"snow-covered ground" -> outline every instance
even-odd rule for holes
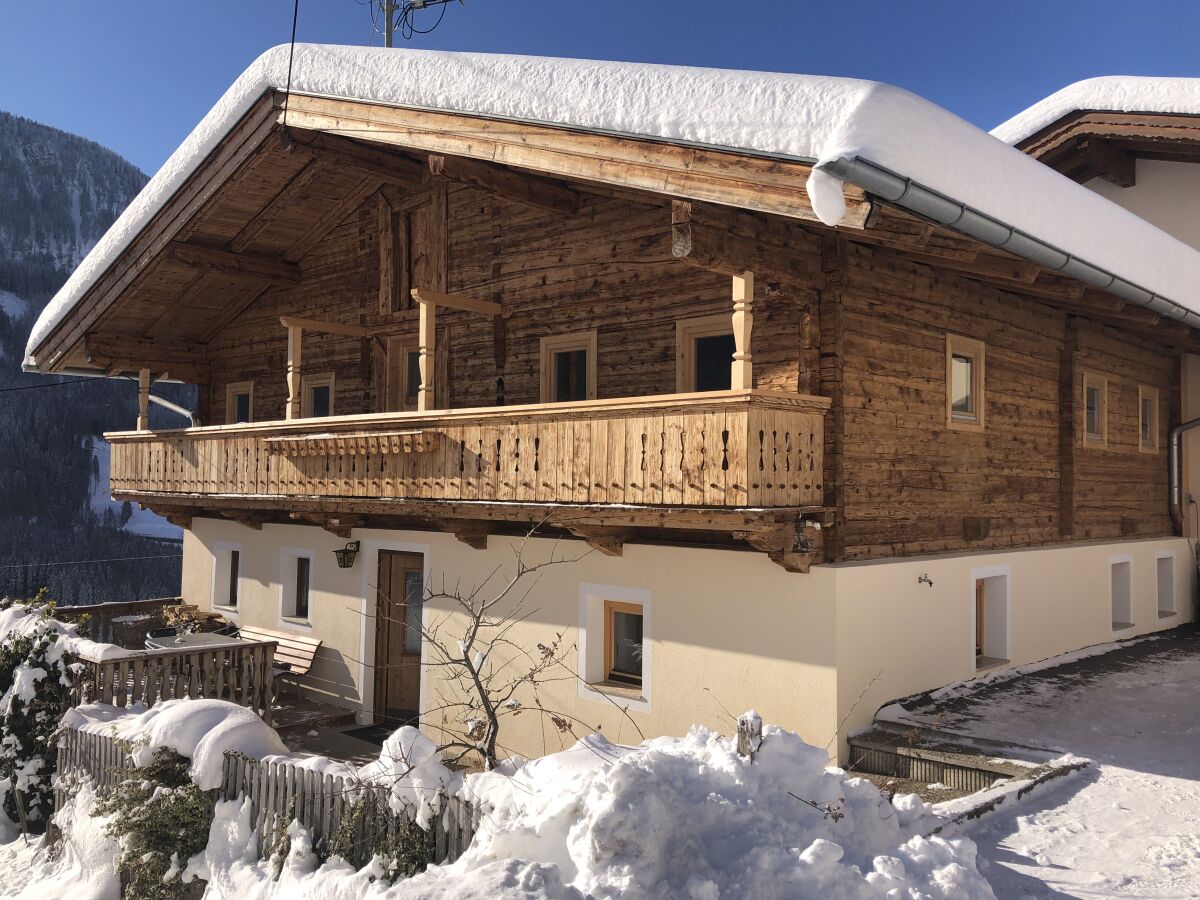
[[[89,503],[96,516],[103,516],[105,511],[111,509],[118,522],[122,511],[123,504],[112,499],[109,486],[109,478],[111,459],[111,448],[107,441],[97,437],[93,439],[92,453],[96,460],[99,474],[91,480]],[[182,530],[148,509],[140,508],[135,505],[130,519],[124,526],[124,530],[145,537],[177,541],[182,541]]]
[[[1088,897],[1192,898],[1200,896],[1200,658],[1200,640],[1190,634],[1150,641],[988,688],[975,698],[940,704],[941,726],[951,732],[1030,744],[1091,758],[1094,766],[980,822],[968,831],[978,845],[981,867],[999,898]],[[929,711],[909,721],[929,723]]]

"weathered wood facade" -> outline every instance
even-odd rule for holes
[[[798,570],[814,559],[851,560],[1170,533],[1164,436],[1179,412],[1178,354],[1199,344],[1189,328],[848,191],[851,215],[837,231],[818,224],[802,188],[805,165],[455,116],[296,97],[285,134],[269,96],[230,135],[73,315],[47,340],[47,368],[81,365],[171,375],[199,384],[202,429],[113,435],[113,492],[177,517],[220,514],[256,525],[272,520],[396,524],[450,529],[477,544],[490,528],[550,523],[619,553],[621,540],[714,541],[764,550]],[[681,323],[727,315],[737,344],[733,372],[752,373],[747,389],[704,395],[678,395]],[[974,432],[947,428],[947,334],[973,339],[986,346],[985,427]],[[593,332],[595,400],[544,404],[543,339]],[[1084,373],[1107,384],[1105,445],[1083,439]],[[316,375],[329,382],[334,419],[302,418],[299,387]],[[418,414],[399,376],[417,350],[427,393]],[[253,424],[229,426],[231,388],[252,383]],[[1139,403],[1148,392],[1158,399],[1152,449],[1139,432]],[[472,307],[424,309],[413,289]]]

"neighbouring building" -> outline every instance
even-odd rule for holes
[[[1029,156],[901,89],[847,79],[516,57],[300,45],[286,94],[287,47],[268,52],[235,83],[74,274],[33,330],[26,366],[40,372],[138,376],[143,410],[137,430],[111,433],[113,496],[149,507],[184,527],[183,599],[249,626],[323,641],[305,688],[370,720],[398,722],[417,712],[431,734],[467,729],[440,711],[450,686],[431,662],[415,617],[453,629],[456,615],[445,602],[404,603],[443,583],[492,590],[520,547],[530,563],[558,554],[582,559],[542,570],[509,637],[526,649],[562,636],[577,675],[541,689],[543,705],[618,740],[681,731],[694,721],[730,729],[727,713],[750,707],[839,756],[845,734],[897,696],[1192,620],[1194,510],[1188,485],[1200,485],[1200,454],[1186,453],[1180,509],[1171,503],[1170,429],[1200,414],[1200,259],[1190,207],[1195,115],[1115,115],[1071,102],[1001,133]],[[198,385],[198,423],[150,432],[144,412],[154,380]],[[505,750],[536,755],[569,741],[533,712],[507,721]]]

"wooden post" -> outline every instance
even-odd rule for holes
[[[421,379],[417,402],[417,410],[424,411],[434,408],[434,380],[436,325],[436,305],[426,300],[420,300],[419,305],[419,368]]]
[[[762,721],[761,716],[751,710],[739,716],[737,723],[737,750],[740,755],[753,761],[754,754],[759,750],[762,742]]]
[[[136,431],[149,431],[148,418],[149,396],[151,381],[150,369],[141,369],[139,373],[138,388],[138,398],[139,408]]]
[[[732,292],[734,308],[732,322],[735,344],[731,374],[731,389],[749,389],[753,387],[751,340],[753,314],[754,273],[748,270],[732,277]]]
[[[299,326],[288,326],[288,332],[287,381],[288,395],[285,418],[289,420],[301,418],[301,375],[303,328]]]

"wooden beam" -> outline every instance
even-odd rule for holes
[[[444,293],[418,288],[412,288],[411,295],[416,302],[422,305],[439,306],[452,309],[471,311],[493,316],[499,316],[503,313],[500,304],[489,301],[481,300],[462,294],[454,294]]]
[[[192,522],[194,517],[192,511],[182,510],[181,511],[168,513],[163,517],[171,524],[183,530],[191,530]]]
[[[222,516],[252,530],[261,531],[264,522],[266,517],[245,512],[230,510],[221,510]]]
[[[285,415],[286,420],[297,419],[301,417],[301,375],[303,332],[303,328],[296,326],[288,327],[287,360],[286,380],[288,392]]]
[[[138,387],[138,408],[137,431],[149,431],[148,415],[149,395],[151,383],[151,373],[149,369],[143,368],[139,370]]]
[[[330,322],[299,317],[283,316],[279,319],[283,326],[289,329],[296,328],[319,333],[330,334],[359,338],[370,338],[375,332],[371,329],[356,325]]]
[[[378,190],[382,182],[380,178],[373,176],[367,176],[355,188],[345,194],[282,255],[285,260],[295,264],[322,242],[326,236],[350,214],[365,202],[369,196]]]
[[[377,229],[379,257],[378,315],[388,316],[400,311],[407,305],[408,245],[407,235],[408,215],[395,211],[385,192],[381,190],[377,198]]]
[[[427,411],[435,408],[434,381],[436,330],[436,307],[433,303],[419,302],[418,338],[420,385],[418,390],[417,407],[419,411]]]
[[[556,213],[571,215],[579,211],[580,197],[577,192],[554,180],[464,157],[430,154],[428,160],[431,175],[441,176],[472,185],[518,203]]]
[[[233,297],[223,310],[216,317],[200,337],[200,342],[207,344],[264,294],[274,286],[268,283],[266,284],[254,284]]]
[[[428,176],[426,168],[417,160],[380,148],[378,144],[370,144],[331,134],[305,129],[289,128],[295,136],[298,144],[309,149],[337,157],[338,165],[378,179],[405,187],[418,187],[426,183]]]
[[[632,533],[627,529],[573,524],[567,524],[563,526],[572,534],[584,540],[588,546],[607,556],[618,557],[623,556],[623,544],[632,537]]]
[[[300,269],[295,264],[286,261],[179,242],[175,241],[170,244],[167,251],[167,258],[191,267],[216,270],[232,275],[292,284],[299,283],[301,276]]]
[[[322,171],[321,161],[313,159],[296,174],[273,199],[252,218],[230,242],[229,249],[236,253],[242,253],[265,231],[273,225],[280,215],[296,204],[299,197]]]
[[[746,270],[773,274],[800,284],[809,282],[814,274],[808,255],[780,247],[770,246],[755,240],[697,220],[695,214],[697,205],[687,201],[673,201],[671,211],[671,253],[673,258],[700,269],[729,276],[739,275]]]
[[[433,519],[430,523],[439,530],[446,533],[453,534],[458,541],[474,549],[481,550],[487,550],[488,536],[494,529],[488,522],[479,520],[457,519]]]
[[[751,340],[753,320],[754,282],[754,273],[749,270],[732,277],[733,314],[732,319],[733,333],[736,347],[731,365],[731,389],[751,389],[753,385],[753,372]]]
[[[1103,139],[1089,136],[1079,141],[1079,149],[1086,157],[1092,170],[1100,177],[1123,188],[1133,187],[1136,182],[1136,170],[1135,157]]]

